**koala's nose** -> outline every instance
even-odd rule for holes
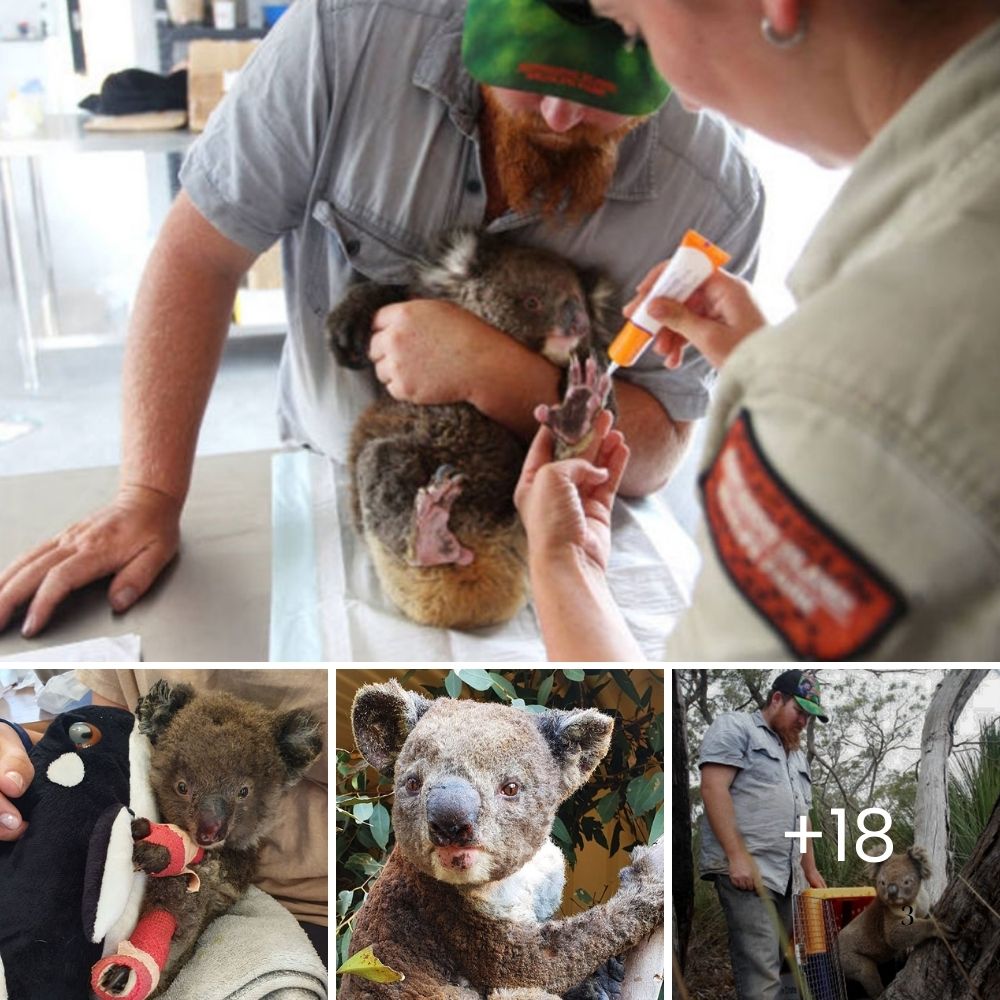
[[[199,845],[207,846],[225,839],[228,832],[228,818],[224,800],[220,798],[205,799],[200,805],[197,815],[197,822],[195,839]]]
[[[464,846],[473,842],[480,804],[479,795],[471,784],[460,778],[450,778],[430,786],[427,798],[427,816],[431,841],[438,846]]]
[[[886,891],[888,896],[891,898],[897,897],[899,893],[899,889],[898,884],[894,883],[890,883],[887,887]]]

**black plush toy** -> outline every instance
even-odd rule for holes
[[[129,803],[139,815],[156,816],[148,783],[148,742],[135,731],[135,716],[121,708],[85,707],[57,716],[30,754],[36,776],[17,804],[29,825],[21,839],[0,845],[0,1000],[88,1000],[91,966],[129,932],[136,921],[143,881],[133,874]]]

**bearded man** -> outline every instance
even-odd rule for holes
[[[134,309],[126,358],[122,484],[115,502],[20,560],[0,581],[0,630],[34,594],[22,631],[35,635],[70,589],[109,574],[112,607],[122,612],[144,593],[178,548],[180,513],[188,488],[198,430],[228,328],[237,286],[257,255],[280,239],[289,328],[279,376],[279,417],[282,440],[344,460],[353,423],[375,396],[370,375],[335,366],[325,344],[322,321],[352,283],[404,284],[446,231],[465,225],[505,233],[609,274],[627,299],[650,267],[671,253],[691,226],[729,251],[735,273],[752,276],[763,213],[763,190],[733,131],[721,119],[684,110],[655,72],[644,43],[630,44],[618,27],[573,0],[468,0],[374,0],[295,0],[243,70],[184,162],[182,186],[150,258]],[[453,304],[422,300],[388,305],[375,316],[370,355],[377,377],[397,399],[426,404],[466,401],[528,440],[536,429],[536,404],[557,402],[558,371],[553,364]],[[685,449],[692,421],[706,413],[713,372],[695,353],[671,371],[650,353],[618,382],[619,423],[633,452],[621,491],[644,496],[663,485]]]
[[[799,840],[785,836],[786,831],[800,830],[800,816],[806,819],[806,829],[811,829],[808,815],[812,800],[809,762],[800,747],[800,737],[811,719],[829,722],[820,702],[820,689],[813,671],[788,670],[774,678],[765,708],[751,713],[726,713],[716,718],[703,736],[698,762],[704,811],[701,827],[700,873],[703,879],[714,881],[728,925],[733,974],[740,1000],[775,1000],[780,994],[781,943],[767,900],[771,902],[790,936],[794,866],[799,863],[806,882],[815,889],[827,886],[816,866],[810,837],[804,854],[799,851]]]

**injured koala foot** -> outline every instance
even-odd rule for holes
[[[562,404],[551,407],[543,404],[536,408],[535,417],[541,423],[549,427],[556,439],[556,458],[565,458],[575,456],[585,451],[591,440],[594,418],[604,405],[611,387],[611,378],[607,373],[599,370],[597,363],[591,354],[582,367],[578,358],[574,357],[569,367],[567,387]]]
[[[462,491],[464,477],[450,466],[442,465],[437,470],[428,485],[420,488],[414,502],[413,527],[413,539],[411,545],[410,565],[425,567],[449,564],[464,566],[471,564],[475,557],[473,552],[463,546],[449,528],[448,522],[453,504]]]

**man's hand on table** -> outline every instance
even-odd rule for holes
[[[71,592],[96,580],[113,575],[108,592],[111,605],[118,613],[126,610],[145,593],[179,549],[179,527],[182,502],[162,492],[139,486],[122,486],[112,503],[81,520],[20,557],[0,574],[0,632],[8,626],[16,609],[30,601],[22,628],[24,637],[34,636],[47,625],[55,609]]]

